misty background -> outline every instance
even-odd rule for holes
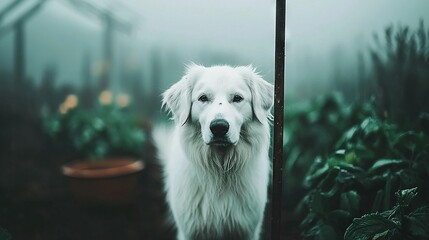
[[[95,6],[111,11],[131,27],[126,31],[118,29],[113,31],[111,82],[108,86],[116,91],[124,90],[127,80],[123,75],[131,72],[140,74],[143,91],[152,91],[154,77],[158,82],[156,92],[166,89],[172,82],[179,80],[186,64],[192,62],[208,65],[214,64],[255,65],[267,80],[273,81],[274,31],[275,6],[274,1],[186,1],[179,3],[161,0],[162,1],[93,1]],[[330,91],[336,85],[332,83],[334,74],[347,74],[356,69],[359,51],[363,51],[373,44],[372,35],[383,31],[384,26],[401,23],[411,27],[416,27],[420,19],[428,21],[428,2],[423,0],[415,1],[411,4],[399,0],[389,1],[354,1],[346,3],[336,0],[320,2],[316,1],[288,1],[287,31],[286,86],[287,91],[286,95],[292,98],[310,96]],[[64,0],[49,1],[33,16],[25,23],[25,75],[39,85],[47,68],[54,68],[56,73],[56,84],[83,84],[83,73],[88,63],[91,73],[91,79],[97,77],[97,70],[103,62],[102,38],[105,27],[103,21],[94,15],[76,7]],[[1,19],[2,32],[0,36],[0,72],[13,72],[14,50],[14,36],[12,28],[5,32],[4,28],[14,21],[18,11]],[[0,3],[0,7],[8,5],[11,1],[5,0]],[[28,5],[38,1],[28,0]],[[352,76],[350,81],[357,81]]]
[[[179,4],[168,1],[93,1],[94,6],[109,9],[130,27],[127,31],[119,29],[113,31],[111,82],[108,86],[116,91],[122,91],[126,84],[125,74],[140,74],[144,92],[153,91],[154,77],[159,81],[156,91],[160,92],[179,79],[183,73],[185,65],[192,62],[209,65],[214,64],[253,64],[269,76],[272,76],[274,27],[274,3],[270,1],[260,1],[244,7],[245,1],[206,1],[186,1]],[[48,1],[25,25],[26,38],[25,42],[26,56],[26,76],[32,78],[38,85],[47,67],[56,68],[56,84],[70,83],[79,85],[83,83],[82,75],[84,64],[89,64],[92,78],[96,78],[97,69],[103,62],[103,51],[102,40],[105,23],[94,15],[74,6],[68,1]],[[13,51],[14,39],[13,30],[2,34],[0,41],[1,60],[0,65],[2,71],[13,71]],[[3,19],[2,26],[8,25],[7,19]],[[9,1],[2,1],[2,5],[7,5]]]

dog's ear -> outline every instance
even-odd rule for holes
[[[192,86],[193,80],[196,76],[198,72],[202,67],[194,64],[190,65],[192,66],[187,66],[187,71],[185,75],[176,83],[166,90],[163,94],[162,106],[166,108],[171,113],[174,120],[184,126],[190,115],[191,111],[191,102]]]
[[[264,80],[255,70],[252,66],[237,67],[238,71],[239,70],[246,81],[251,91],[252,97],[252,108],[255,115],[259,122],[263,123],[267,118],[272,121],[271,109],[273,105],[274,91],[274,86],[270,83]]]
[[[185,75],[178,82],[173,85],[163,93],[162,105],[172,114],[172,118],[177,122],[181,124],[185,124],[187,120],[190,113],[191,107],[191,87],[189,82],[189,76]]]

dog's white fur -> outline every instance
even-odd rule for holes
[[[194,239],[259,239],[266,201],[270,167],[269,154],[270,133],[269,126],[270,112],[273,102],[273,86],[261,78],[251,66],[237,67],[223,66],[205,67],[198,65],[188,66],[186,74],[163,94],[163,104],[172,114],[175,124],[175,129],[161,137],[154,136],[164,166],[165,188],[169,205],[178,230],[178,240]],[[210,129],[210,123],[216,119],[222,119],[230,124],[221,144],[217,142]]]

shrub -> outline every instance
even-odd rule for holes
[[[359,218],[354,219],[352,224],[347,229],[344,236],[344,240],[367,239],[427,239],[429,235],[429,208],[425,206],[414,209],[412,207],[412,200],[417,196],[417,188],[396,191],[397,200],[396,204],[392,209],[379,213],[373,213],[365,215]]]
[[[283,192],[288,201],[287,203],[295,208],[296,204],[300,201],[305,192],[302,187],[302,183],[309,167],[318,156],[326,156],[335,150],[335,144],[341,136],[347,129],[363,120],[368,116],[375,115],[375,111],[371,104],[355,104],[348,107],[340,95],[332,94],[331,95],[323,96],[305,105],[292,109],[287,109],[285,113],[285,133],[284,158],[286,163],[284,173],[285,183]]]
[[[69,110],[65,113],[60,113],[49,115],[44,118],[44,123],[45,129],[50,136],[65,149],[68,149],[79,158],[95,160],[113,156],[129,156],[140,157],[142,146],[145,140],[145,135],[143,131],[139,126],[137,121],[131,115],[126,113],[125,110],[113,105],[106,105],[96,109],[88,110],[78,107]]]
[[[429,28],[425,27],[423,20],[421,20],[418,29],[414,30],[406,26],[399,25],[395,26],[392,25],[385,28],[383,42],[378,35],[375,35],[375,48],[370,50],[370,55],[372,60],[374,80],[377,86],[380,103],[380,107],[391,121],[402,124],[413,124],[418,118],[420,111],[429,111],[428,105],[429,99]]]
[[[372,225],[371,232],[366,233],[368,237],[356,239],[380,239],[384,237],[391,239],[395,236],[408,236],[416,231],[417,226],[406,226],[408,219],[416,215],[426,217],[426,208],[420,208],[429,201],[429,194],[425,185],[429,179],[429,139],[427,133],[421,130],[411,131],[400,131],[397,126],[385,122],[373,115],[354,125],[345,132],[336,144],[336,152],[326,157],[318,157],[311,167],[304,182],[310,189],[303,201],[306,217],[302,222],[303,235],[305,239],[341,239],[348,227],[346,239],[354,239],[355,234],[361,234],[366,225]],[[409,206],[407,215],[402,207],[402,192],[398,192],[398,203],[394,206],[394,193],[398,190],[412,188],[413,199],[418,188],[419,193],[413,204]],[[425,222],[420,228],[429,229],[429,222]],[[418,231],[426,237],[429,237],[427,232]],[[355,220],[351,226],[353,219],[365,215]],[[423,222],[416,220],[418,225]]]

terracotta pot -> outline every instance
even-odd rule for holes
[[[123,205],[132,203],[136,194],[137,190],[138,175],[144,167],[144,163],[140,160],[126,159],[111,159],[109,160],[105,160],[93,162],[76,162],[63,166],[62,169],[63,174],[69,178],[70,189],[72,194],[79,203],[85,205]]]

